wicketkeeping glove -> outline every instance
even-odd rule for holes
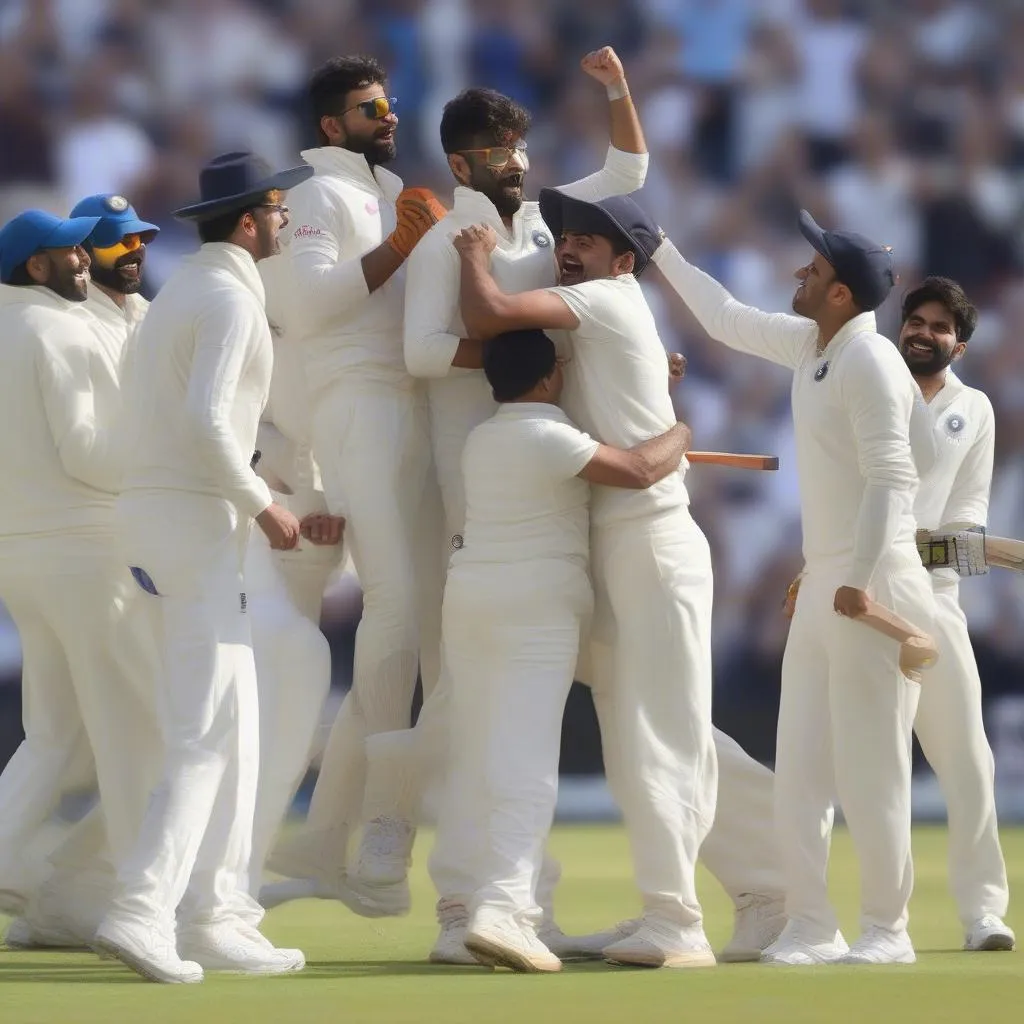
[[[405,259],[425,233],[439,220],[444,217],[447,211],[430,190],[425,188],[405,188],[396,199],[397,224],[393,232],[388,236],[387,241],[395,251]]]

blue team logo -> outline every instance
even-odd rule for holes
[[[829,362],[825,361],[819,365],[814,374],[814,381],[817,382],[824,380],[828,373],[829,369]]]
[[[540,248],[546,248],[550,246],[551,240],[547,234],[540,230],[535,230],[532,235],[532,240],[535,245]]]
[[[954,441],[958,441],[962,440],[964,431],[967,424],[965,417],[961,414],[957,413],[952,413],[945,419],[944,426],[948,439]]]

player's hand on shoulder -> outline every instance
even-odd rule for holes
[[[584,72],[606,86],[624,80],[625,75],[622,63],[612,46],[605,46],[588,53],[581,59],[581,67]]]
[[[273,550],[290,550],[296,547],[300,536],[300,523],[294,514],[277,503],[273,503],[256,516],[256,521],[266,536]]]
[[[330,546],[340,544],[344,531],[345,521],[343,517],[331,515],[327,513],[316,512],[304,516],[300,523],[301,536],[316,545]]]
[[[388,237],[388,242],[403,258],[407,258],[415,246],[431,227],[444,217],[447,211],[429,188],[410,187],[402,190],[395,201],[396,213],[396,225],[394,231]]]
[[[837,614],[851,618],[856,618],[867,612],[869,599],[866,592],[857,588],[846,586],[842,586],[837,589],[834,599],[834,609]]]
[[[669,383],[671,387],[681,382],[685,374],[687,363],[686,357],[680,353],[669,353],[668,359],[669,365]]]
[[[460,255],[467,258],[487,256],[495,247],[497,243],[497,235],[494,229],[488,225],[476,224],[463,229],[452,237],[453,246]]]
[[[791,619],[795,613],[796,604],[802,577],[802,573],[796,576],[790,583],[787,588],[783,605],[783,614],[787,619]]]

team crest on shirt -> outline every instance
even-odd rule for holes
[[[550,246],[551,241],[547,234],[541,230],[537,230],[532,233],[532,240],[535,245],[540,248],[546,248]]]
[[[829,369],[829,362],[826,360],[819,365],[814,374],[814,381],[817,382],[824,380],[828,373]]]
[[[454,534],[451,539],[451,546],[454,550],[458,550],[462,548],[464,543],[463,535],[459,534]]]
[[[965,417],[962,414],[954,412],[949,414],[944,421],[944,429],[948,440],[958,443],[963,440],[964,431],[967,424]]]

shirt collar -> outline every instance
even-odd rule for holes
[[[821,354],[833,354],[848,340],[860,334],[868,333],[877,334],[877,324],[874,312],[865,312],[857,315],[846,322],[832,338]]]
[[[198,252],[187,258],[195,264],[226,270],[231,274],[258,299],[261,305],[265,307],[265,292],[263,282],[254,259],[246,250],[230,242],[209,242],[202,245]]]
[[[402,180],[394,173],[379,165],[371,168],[363,154],[353,152],[338,146],[324,146],[302,151],[300,156],[313,167],[316,173],[332,175],[367,187],[393,201],[403,188]]]
[[[483,193],[463,185],[459,185],[453,191],[453,210],[461,220],[471,223],[484,223],[493,226],[500,236],[506,239],[515,238],[522,230],[522,226],[528,202],[524,201],[513,216],[511,230],[507,228],[492,201]]]
[[[954,372],[948,367],[943,386],[928,405],[936,415],[955,401],[966,390],[966,386]]]
[[[87,304],[94,307],[93,312],[116,316],[123,320],[128,320],[128,308],[123,309],[108,295],[94,283],[90,281]]]
[[[567,415],[561,407],[550,403],[526,402],[512,402],[499,404],[496,416],[505,419],[532,419],[541,418],[570,423]]]

